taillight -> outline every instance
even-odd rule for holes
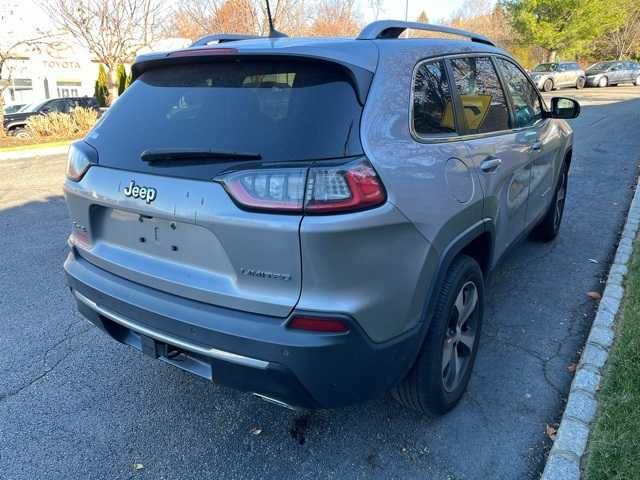
[[[242,207],[254,210],[288,213],[327,214],[362,210],[381,205],[386,199],[386,194],[382,183],[370,163],[364,158],[343,165],[331,166],[317,166],[306,168],[288,167],[268,168],[256,168],[231,172],[218,178],[234,201]]]
[[[296,316],[287,324],[288,328],[293,329],[329,333],[345,333],[349,331],[348,325],[339,319],[316,317],[308,316]]]
[[[78,141],[70,145],[68,153],[66,172],[66,177],[70,180],[76,182],[80,181],[90,167],[97,163],[97,159],[98,155],[95,149],[83,141]]]

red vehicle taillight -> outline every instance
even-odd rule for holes
[[[363,210],[380,205],[386,201],[386,194],[381,181],[370,163],[364,158],[346,164],[335,166],[317,166],[306,168],[289,167],[268,168],[258,168],[231,172],[218,178],[234,201],[242,207],[254,210],[288,213],[327,214]]]

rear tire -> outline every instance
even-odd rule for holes
[[[546,92],[553,90],[554,84],[552,80],[550,79],[548,79],[544,82],[543,87],[543,91]]]
[[[454,260],[448,271],[442,287],[436,292],[434,313],[426,336],[417,359],[407,376],[391,391],[394,398],[404,406],[425,414],[438,415],[444,414],[456,406],[466,389],[477,353],[484,309],[484,282],[482,270],[477,262],[469,256],[462,255]]]
[[[576,88],[579,90],[583,89],[586,83],[586,79],[583,77],[579,77],[576,82]]]
[[[568,179],[568,164],[564,161],[560,174],[554,195],[551,204],[541,222],[537,225],[532,233],[534,238],[544,242],[552,241],[558,235],[563,215],[567,189]]]

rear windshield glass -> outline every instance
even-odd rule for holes
[[[149,150],[237,152],[260,155],[262,161],[292,161],[342,157],[362,154],[359,133],[359,125],[362,108],[345,70],[339,65],[318,61],[237,60],[175,66],[147,71],[138,78],[105,114],[86,140],[98,150],[100,164],[137,171],[147,171],[155,168],[139,159],[142,153]],[[184,176],[206,175],[212,168],[201,165],[189,166],[189,174],[179,173],[180,165],[163,168],[163,173]]]

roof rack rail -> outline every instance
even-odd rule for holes
[[[233,34],[210,34],[202,37],[195,41],[190,47],[194,47],[205,46],[211,43],[226,43],[236,41],[252,39],[263,38],[263,37],[255,35]]]
[[[450,27],[439,25],[435,25],[417,22],[410,22],[391,20],[380,20],[371,23],[364,27],[356,39],[363,40],[386,39],[398,38],[405,30],[410,29],[435,32],[451,34],[466,37],[472,41],[492,46],[496,46],[491,40],[482,35]]]

